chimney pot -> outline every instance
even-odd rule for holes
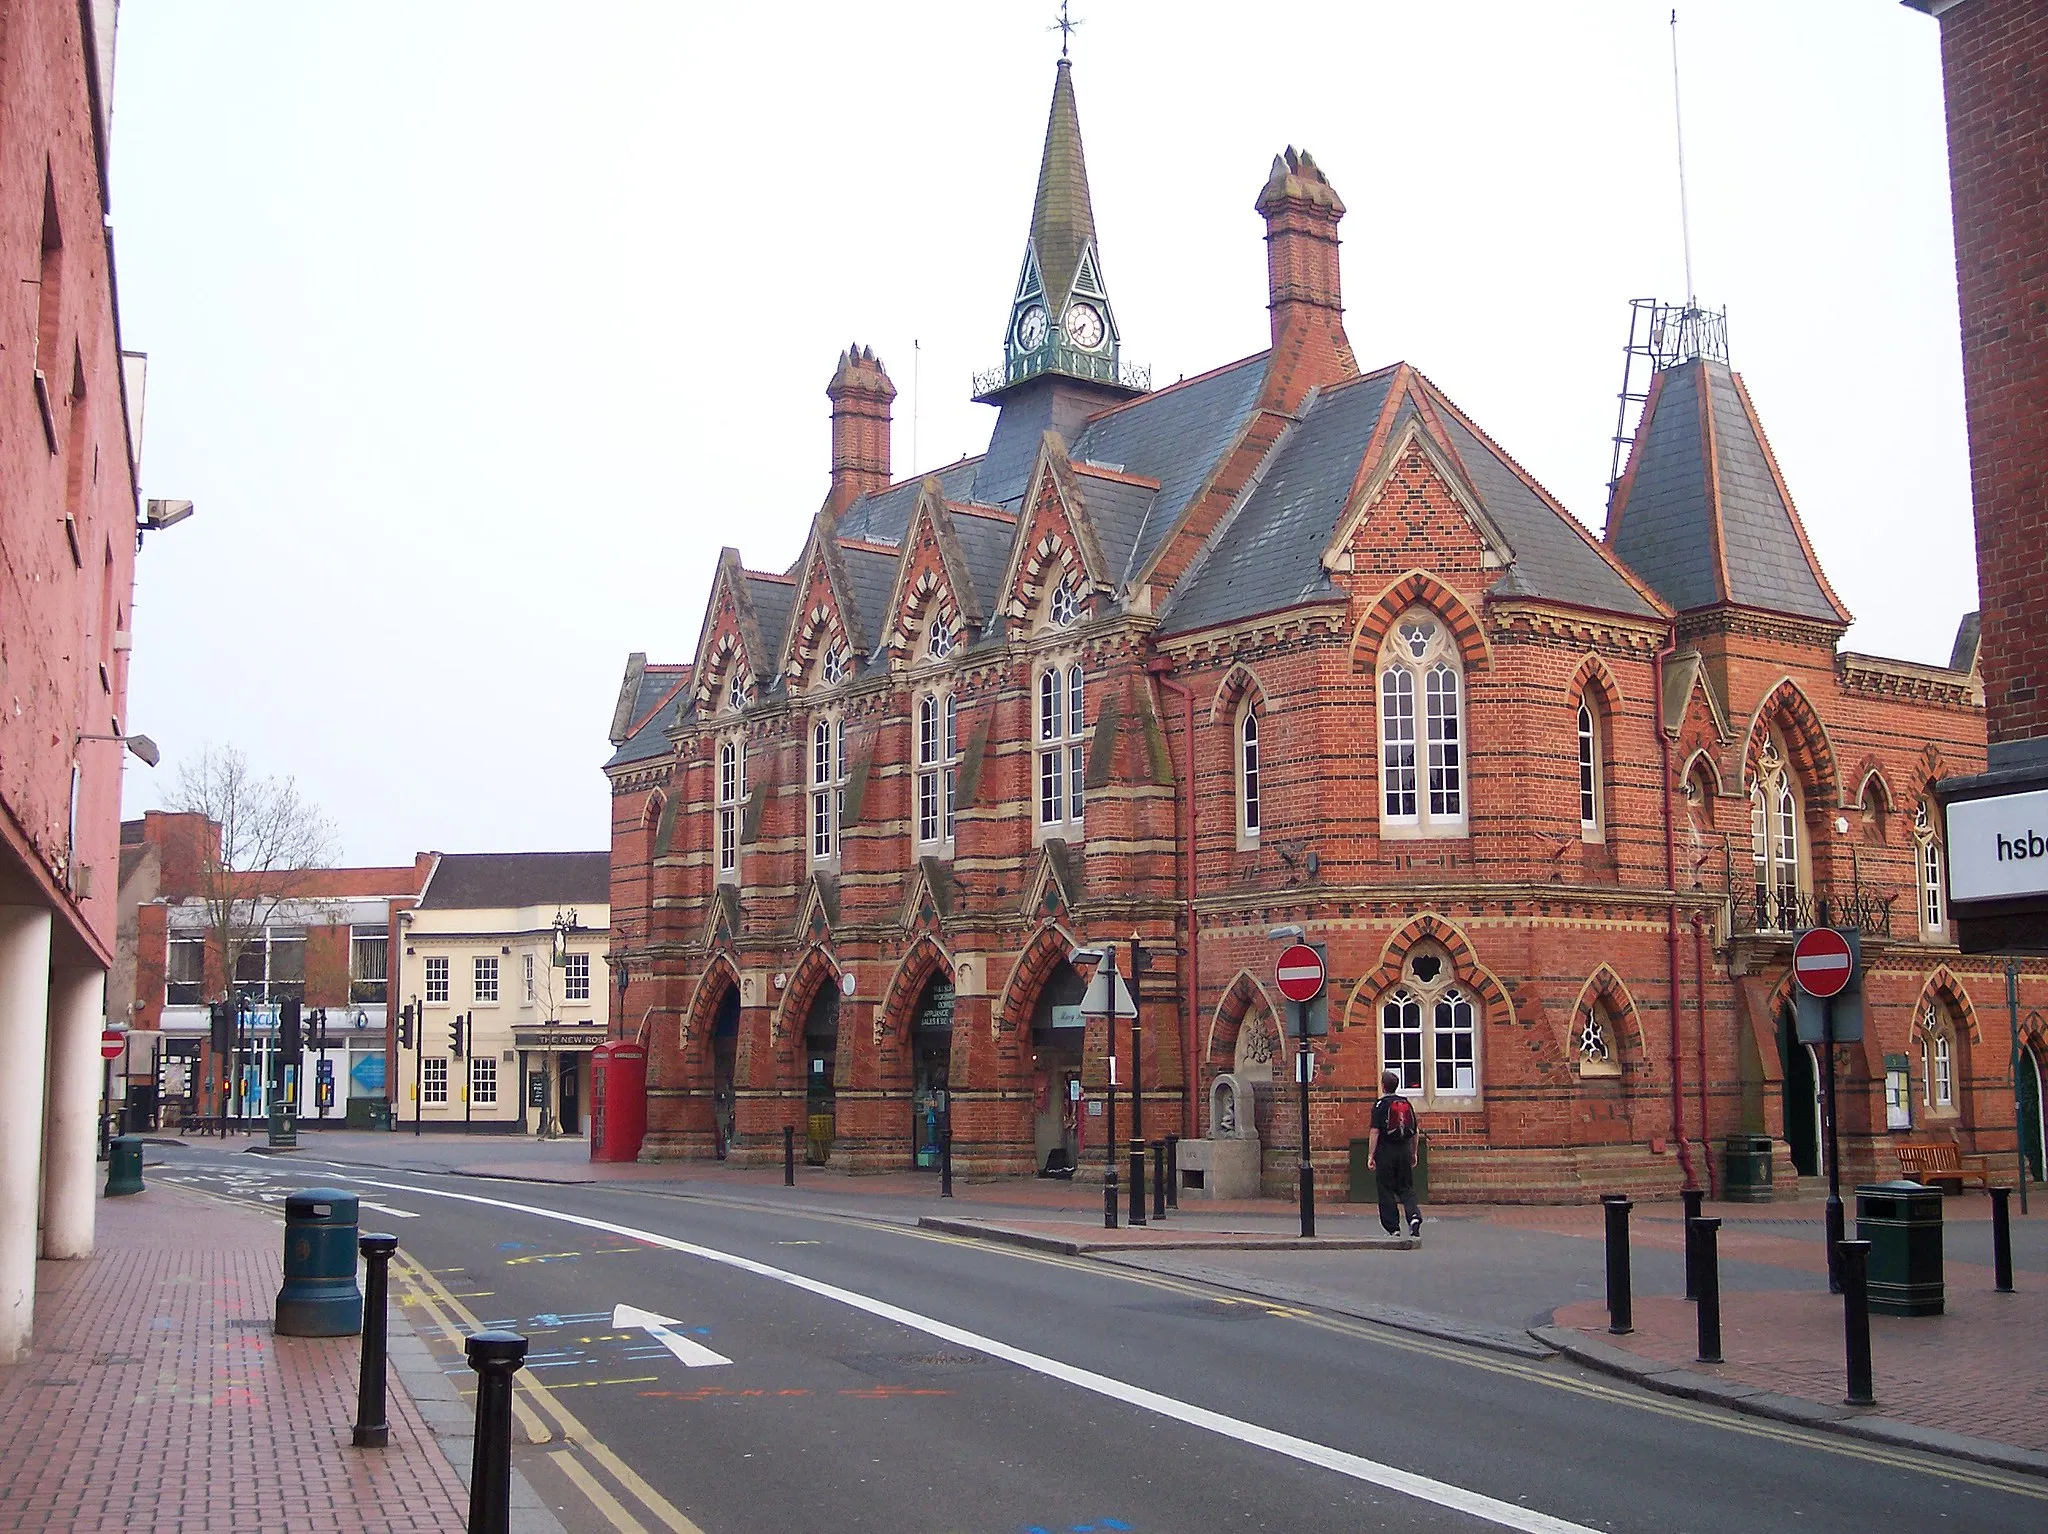
[[[826,509],[836,517],[861,496],[887,488],[891,472],[891,405],[897,393],[871,348],[853,342],[840,354],[838,365],[826,391],[832,405],[831,484]]]

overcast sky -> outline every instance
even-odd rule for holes
[[[994,413],[969,401],[971,373],[999,361],[1058,53],[1051,0],[760,5],[128,0],[120,13],[113,198],[125,345],[150,353],[144,493],[195,500],[195,518],[148,541],[139,565],[129,724],[161,742],[164,766],[128,765],[127,813],[160,803],[182,759],[206,741],[239,745],[259,771],[288,774],[336,820],[349,862],[405,862],[416,851],[600,848],[607,843],[606,731],[627,652],[691,659],[717,549],[734,542],[753,568],[785,569],[827,489],[829,374],[848,341],[871,344],[896,380],[896,476],[982,450]],[[1307,146],[1343,196],[1346,323],[1362,367],[1415,363],[1598,532],[1632,296],[1684,297],[1667,2],[1082,0],[1072,56],[1105,276],[1131,360],[1165,383],[1262,349],[1267,339],[1262,224],[1251,208],[1275,151]],[[1695,290],[1730,310],[1731,346],[1860,650],[1945,664],[1958,619],[1976,600],[1936,24],[1891,0],[1696,0],[1679,14]]]

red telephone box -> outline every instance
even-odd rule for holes
[[[626,1162],[637,1160],[646,1127],[646,1048],[634,1042],[614,1040],[594,1048],[591,1055],[590,1157],[591,1161]]]

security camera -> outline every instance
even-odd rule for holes
[[[145,514],[142,525],[146,530],[164,530],[190,517],[194,511],[194,503],[188,499],[151,499],[146,502]]]

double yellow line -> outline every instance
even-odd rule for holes
[[[561,1444],[545,1451],[550,1464],[568,1480],[614,1528],[629,1534],[652,1534],[657,1528],[676,1534],[704,1534],[702,1529],[660,1494],[604,1444],[529,1371],[514,1375],[513,1413],[528,1441],[535,1445]],[[431,1271],[402,1255],[394,1259],[393,1271],[413,1291],[405,1299],[419,1308],[459,1349],[465,1336],[484,1328],[482,1323]],[[599,1471],[638,1507],[630,1509],[601,1477]]]

